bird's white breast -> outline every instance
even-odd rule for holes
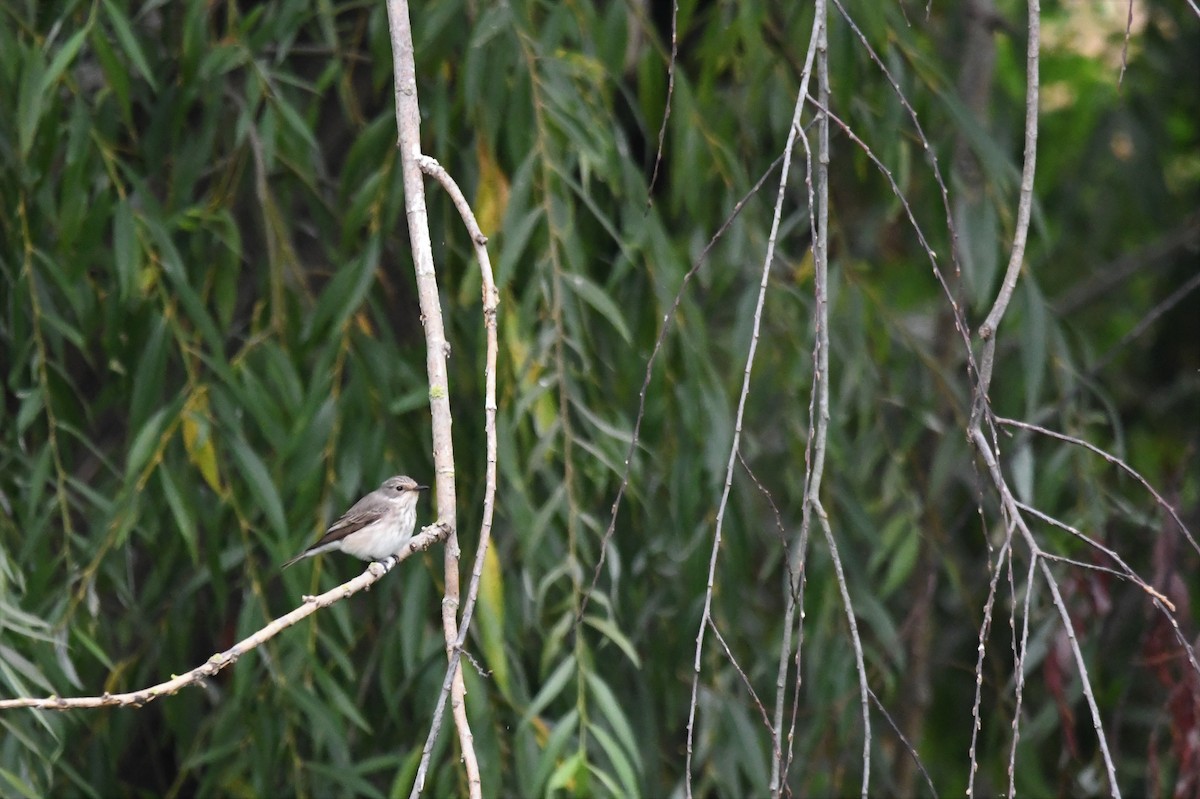
[[[378,560],[396,553],[411,536],[411,524],[407,526],[399,523],[386,523],[376,522],[342,539],[342,551],[363,560]]]

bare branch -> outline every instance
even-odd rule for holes
[[[1079,646],[1073,623],[1059,590],[1057,581],[1043,558],[1039,565],[1053,596],[1053,602],[1065,629],[1081,680],[1082,691],[1088,704],[1101,752],[1106,767],[1111,797],[1119,799],[1120,791],[1116,776],[1116,771],[1104,732],[1099,710],[1088,674],[1085,660]],[[971,431],[972,439],[985,463],[1010,524],[1015,526],[1033,555],[1041,558],[1042,551],[1021,515],[1021,510],[1002,473],[996,456],[980,428],[976,426]]]
[[[447,192],[458,210],[474,246],[481,270],[483,319],[486,334],[485,399],[486,472],[481,530],[459,631],[451,652],[448,666],[433,714],[433,720],[422,753],[414,786],[423,785],[428,771],[434,745],[439,734],[446,700],[452,689],[477,599],[492,527],[497,482],[496,387],[495,373],[498,348],[497,333],[497,312],[499,298],[486,246],[487,238],[482,232],[470,206],[456,182],[434,158],[420,155],[418,162],[423,172],[435,178]]]
[[[431,244],[420,162],[420,112],[417,93],[413,44],[407,0],[388,0],[387,8],[393,58],[397,128],[410,242],[413,255],[418,294],[426,340],[426,364],[428,373],[438,521],[447,530],[444,557],[445,590],[442,605],[442,623],[448,661],[454,661],[458,646],[458,612],[460,601],[459,548],[456,525],[456,486],[447,371],[448,346],[445,336]],[[482,795],[478,765],[465,706],[465,687],[459,662],[453,668],[451,703],[467,777],[468,794],[474,799]],[[413,786],[414,796],[424,788],[419,779]]]
[[[379,562],[372,562],[362,574],[317,596],[304,596],[302,604],[229,648],[212,656],[204,663],[183,674],[147,688],[124,693],[68,698],[53,696],[45,698],[20,698],[0,700],[0,709],[29,708],[52,710],[130,706],[140,707],[163,696],[173,695],[184,687],[201,683],[237,661],[241,657],[318,610],[369,588],[398,564],[416,552],[425,550],[442,539],[445,530],[436,525],[431,525],[409,540],[400,552]]]
[[[1039,0],[1028,0],[1026,120],[1025,131],[1024,158],[1019,194],[1016,227],[1010,259],[1002,284],[992,308],[978,332],[984,343],[979,370],[978,392],[972,414],[972,429],[979,421],[979,415],[990,408],[987,398],[993,371],[996,343],[995,334],[1011,300],[1023,263],[1032,208],[1038,132],[1039,96],[1040,10]]]

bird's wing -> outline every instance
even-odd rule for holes
[[[364,498],[358,502],[332,524],[320,539],[295,557],[283,564],[285,568],[306,557],[326,550],[330,545],[379,520],[384,515],[384,509]]]
[[[356,505],[348,511],[331,525],[322,537],[313,547],[322,546],[340,540],[377,521],[383,516],[383,509],[377,508],[360,508]]]

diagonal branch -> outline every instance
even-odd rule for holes
[[[241,657],[313,613],[372,586],[395,566],[416,552],[426,550],[444,537],[444,530],[434,525],[424,529],[406,543],[400,552],[381,561],[371,563],[362,574],[319,595],[305,597],[302,605],[273,621],[228,649],[213,655],[204,663],[183,674],[148,688],[117,694],[106,693],[96,696],[65,698],[54,696],[43,698],[20,698],[0,700],[0,710],[26,707],[47,710],[63,710],[87,708],[128,706],[140,707],[163,696],[172,695],[187,686],[201,683],[237,661]]]

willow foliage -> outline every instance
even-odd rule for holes
[[[192,667],[362,565],[331,554],[281,574],[277,567],[387,474],[431,475],[425,372],[396,151],[386,14],[382,3],[4,0],[0,27],[0,694],[89,694],[138,688]],[[498,518],[469,648],[468,704],[488,795],[660,796],[681,791],[693,652],[779,169],[813,18],[810,3],[680,1],[669,117],[658,157],[672,47],[670,3],[439,2],[412,7],[424,145],[467,190],[488,236],[501,293]],[[970,324],[978,325],[995,295],[1014,231],[1024,111],[1024,5],[998,3],[981,103],[966,79],[973,5],[846,4],[878,62],[836,10],[829,21],[833,109],[869,151],[835,126],[831,167],[830,430],[823,502],[839,544],[872,689],[943,795],[966,785],[979,630],[1004,522],[964,433],[973,400],[962,339],[907,214],[911,208]],[[1064,2],[1043,10],[1043,101],[1032,239],[1012,310],[1003,326],[991,401],[1000,414],[1075,435],[1130,462],[1194,523],[1200,506],[1196,270],[1200,176],[1194,84],[1200,20],[1180,4],[1139,3],[1120,83],[1124,25]],[[436,551],[275,639],[205,685],[138,709],[0,713],[0,793],[16,795],[402,795],[409,790],[446,664],[438,616],[442,576]],[[711,636],[703,650],[692,781],[698,796],[763,795],[771,778],[771,728],[788,573],[803,501],[813,361],[813,261],[802,149],[786,194],[717,572],[711,617],[743,674]],[[1055,561],[1127,792],[1164,794],[1200,776],[1180,744],[1200,685],[1141,589],[1103,573]],[[1174,601],[1190,641],[1197,556],[1140,485],[1093,452],[1020,430],[1005,440],[1005,468],[1021,500],[1102,541]],[[853,654],[829,548],[814,535],[807,562],[802,644],[788,785],[799,796],[856,791],[863,735]],[[1031,604],[1016,788],[1039,795],[1103,791],[1104,771],[1058,616],[1041,585]],[[450,342],[462,543],[472,551],[484,468],[479,278],[454,208],[434,190],[429,211]],[[1027,556],[1002,574],[984,669],[977,791],[993,794],[1008,786],[1015,652]],[[880,710],[872,710],[872,784],[888,795],[927,791],[910,753]],[[442,733],[429,792],[453,796],[463,789],[453,735]],[[1095,565],[1113,565],[1061,529],[1040,528],[1047,552]],[[638,424],[628,481],[594,590],[590,590]],[[927,160],[926,143],[947,181],[946,204]]]

